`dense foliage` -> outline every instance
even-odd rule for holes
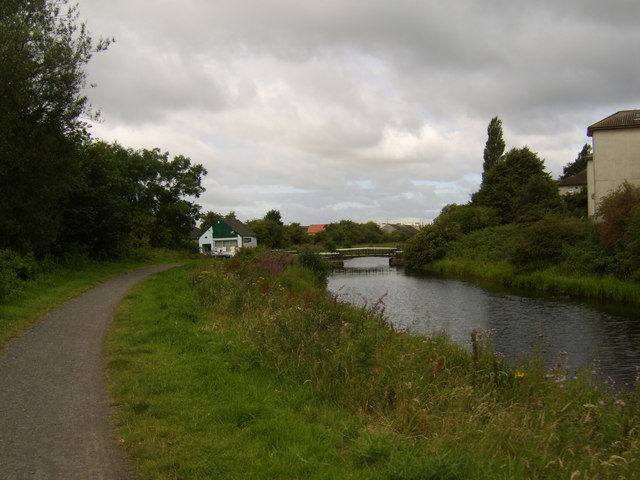
[[[587,163],[590,156],[592,152],[592,148],[589,144],[585,144],[575,160],[569,163],[563,167],[563,173],[560,178],[564,179],[577,174],[583,171],[587,168]]]
[[[479,191],[473,194],[469,205],[447,205],[433,223],[426,227],[407,243],[405,250],[407,267],[417,269],[440,260],[460,263],[475,262],[479,265],[493,263],[502,265],[497,276],[501,277],[542,272],[579,277],[590,276],[600,277],[607,276],[621,280],[640,281],[640,187],[625,183],[602,200],[599,207],[597,224],[586,217],[587,195],[585,190],[560,198],[557,186],[545,170],[543,159],[526,147],[510,150],[485,170]],[[569,176],[584,170],[591,148],[586,144],[575,161],[566,166],[564,175]],[[489,130],[488,145],[495,142],[496,131],[494,118]],[[485,276],[493,275],[485,268],[485,273],[473,272]]]
[[[201,178],[207,171],[180,154],[173,158],[157,149],[135,151],[92,139],[82,118],[92,114],[82,91],[87,87],[84,69],[94,53],[105,50],[112,40],[93,41],[83,24],[78,22],[77,7],[68,5],[67,0],[5,0],[0,3],[0,183],[0,274],[3,282],[1,297],[14,289],[21,281],[28,280],[37,269],[25,270],[24,266],[54,256],[60,259],[82,254],[86,258],[114,258],[148,247],[181,247],[186,245],[199,215],[199,206],[191,201],[202,193]]]

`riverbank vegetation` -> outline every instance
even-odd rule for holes
[[[187,263],[193,260],[193,256],[180,252],[160,249],[146,250],[145,254],[118,260],[102,261],[89,260],[85,257],[49,258],[45,261],[35,261],[32,256],[20,257],[14,252],[0,252],[4,257],[0,264],[13,266],[10,270],[0,270],[0,290],[11,294],[0,295],[0,347],[7,341],[19,334],[25,328],[48,311],[66,301],[112,277],[147,266],[170,263]],[[17,271],[21,277],[14,276]]]
[[[557,294],[636,302],[640,300],[640,188],[626,182],[602,200],[597,213],[598,221],[587,218],[586,191],[560,197],[554,182],[544,168],[544,162],[528,148],[513,149],[505,154],[494,145],[504,146],[491,137],[502,133],[491,121],[487,149],[494,155],[486,162],[481,186],[467,205],[447,205],[434,222],[408,241],[405,248],[406,264],[410,269],[468,276],[496,281],[508,286],[542,290]],[[585,146],[576,160],[564,168],[567,175],[583,165],[590,149]]]
[[[592,371],[570,372],[562,355],[555,367],[547,371],[539,358],[524,359],[517,368],[510,368],[492,350],[490,332],[475,331],[469,353],[440,335],[414,335],[385,321],[383,298],[359,309],[327,294],[319,275],[303,268],[287,255],[256,251],[254,259],[240,256],[230,261],[213,259],[158,275],[128,296],[115,321],[109,343],[109,388],[119,408],[115,420],[122,444],[133,456],[141,478],[324,478],[411,479],[422,478],[469,479],[569,478],[576,479],[635,478],[640,456],[640,411],[638,391],[616,392],[598,384]]]

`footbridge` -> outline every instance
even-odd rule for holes
[[[395,247],[359,247],[355,248],[345,248],[337,249],[332,252],[323,252],[321,254],[332,259],[346,259],[362,257],[385,257],[394,258],[402,255],[402,251]]]

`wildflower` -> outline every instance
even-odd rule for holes
[[[524,378],[526,375],[526,373],[521,371],[517,371],[515,374],[515,378]]]
[[[564,375],[560,375],[555,379],[555,383],[562,383],[566,381],[566,377]]]
[[[618,399],[615,402],[614,401],[615,405],[623,407],[627,405],[626,404],[623,400]]]

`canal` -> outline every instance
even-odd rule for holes
[[[633,384],[638,374],[635,366],[640,366],[640,308],[636,307],[530,295],[453,279],[408,274],[402,268],[390,267],[386,258],[369,257],[346,260],[344,269],[335,271],[329,278],[328,289],[341,299],[359,305],[370,305],[380,300],[384,303],[386,318],[395,325],[417,333],[443,332],[457,342],[469,347],[471,332],[478,329],[491,330],[496,351],[501,353],[512,363],[516,363],[519,358],[541,352],[547,366],[552,366],[561,358],[566,358],[570,367],[594,369],[603,380],[620,388]]]

